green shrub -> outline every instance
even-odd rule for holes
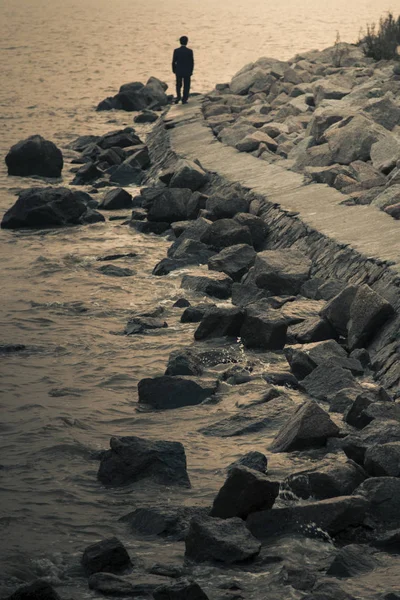
[[[367,25],[367,33],[364,38],[360,40],[364,53],[367,57],[371,57],[376,60],[390,60],[392,59],[399,60],[400,56],[397,49],[400,45],[400,16],[396,19],[390,11],[385,18],[381,17],[377,31],[375,24]]]

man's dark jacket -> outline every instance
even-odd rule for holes
[[[193,51],[185,46],[182,46],[174,50],[172,62],[172,68],[173,72],[178,76],[183,77],[187,77],[191,76],[193,72],[194,64]]]

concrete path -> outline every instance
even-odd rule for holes
[[[348,206],[339,204],[346,198],[340,192],[324,184],[304,185],[302,175],[290,171],[278,165],[273,165],[225,145],[216,140],[210,128],[206,125],[201,112],[201,97],[190,101],[186,106],[179,105],[172,107],[165,119],[171,128],[169,133],[172,150],[179,156],[199,160],[205,169],[218,173],[230,181],[239,183],[243,186],[266,197],[268,201],[278,204],[282,209],[296,212],[304,223],[337,242],[352,247],[364,256],[384,261],[390,264],[393,271],[400,273],[400,223],[376,208],[369,206]]]

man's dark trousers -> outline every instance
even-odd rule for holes
[[[191,80],[191,76],[184,76],[176,75],[176,94],[178,102],[182,97],[182,102],[185,103],[188,101]],[[183,96],[181,95],[182,83],[183,85]]]

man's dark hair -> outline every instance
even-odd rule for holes
[[[188,42],[188,37],[186,36],[181,36],[179,41],[181,45],[182,45],[186,46]]]

